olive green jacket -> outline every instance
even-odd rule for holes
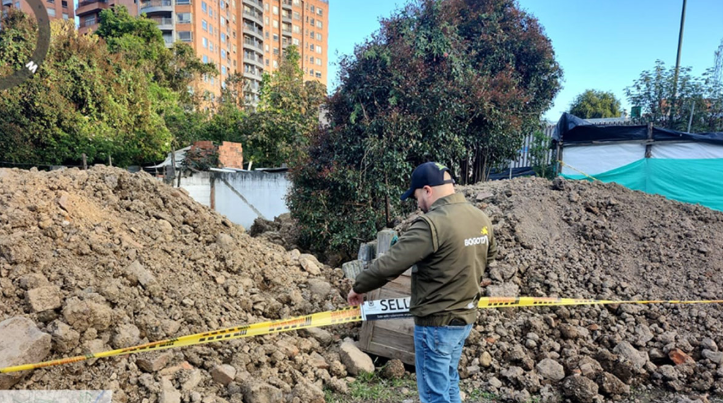
[[[418,326],[447,326],[452,319],[458,318],[469,324],[476,320],[477,302],[481,295],[480,283],[489,260],[495,259],[497,251],[491,221],[483,212],[466,201],[463,195],[456,193],[437,200],[426,214],[418,218],[385,255],[375,260],[368,268],[357,276],[353,289],[358,293],[365,293],[381,287],[412,267],[412,290],[410,310]]]

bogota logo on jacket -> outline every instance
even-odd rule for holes
[[[464,240],[465,246],[466,247],[476,245],[487,245],[489,241],[488,236],[488,230],[487,226],[484,226],[479,233],[483,235],[481,236],[468,238]]]

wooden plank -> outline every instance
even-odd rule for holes
[[[414,353],[414,345],[413,332],[405,335],[393,330],[385,329],[377,325],[374,330],[374,335],[372,345],[383,346],[392,349],[407,352],[413,355]],[[411,320],[410,318],[405,320]]]

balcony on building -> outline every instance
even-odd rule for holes
[[[263,52],[263,42],[252,37],[245,35],[244,36],[244,48],[250,47],[255,49],[261,52]]]
[[[263,2],[260,0],[243,0],[243,4],[246,5],[252,6],[256,8],[260,11],[263,11]]]
[[[292,10],[292,0],[282,0],[282,9]]]
[[[257,25],[257,24],[250,20],[244,19],[244,23],[243,32],[250,35],[255,36],[262,40],[263,42],[263,31],[261,27],[261,25]]]
[[[243,11],[244,18],[249,19],[261,25],[263,24],[263,13],[257,10],[251,8],[245,5]]]
[[[151,0],[147,1],[141,1],[140,12],[145,14],[149,17],[157,13],[172,13],[174,9],[173,8],[172,0]]]
[[[106,9],[110,8],[110,3],[106,0],[87,0],[78,2],[78,7],[76,10],[76,16],[81,17],[91,13],[96,13],[100,10]]]
[[[149,18],[152,20],[157,24],[159,29],[162,31],[172,31],[173,29],[173,18],[171,17],[167,17],[156,16]]]

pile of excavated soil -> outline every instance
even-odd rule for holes
[[[500,251],[483,282],[488,296],[524,296],[586,298],[613,300],[692,300],[723,299],[723,213],[630,190],[619,185],[526,178],[458,188],[468,199],[491,217]],[[695,305],[609,305],[483,310],[467,343],[461,362],[461,374],[468,386],[488,390],[524,403],[532,393],[551,403],[567,397],[570,401],[589,402],[624,399],[632,387],[653,386],[684,393],[723,394],[723,355],[718,346],[723,347],[723,306],[719,304]]]
[[[0,170],[0,366],[73,356],[227,327],[341,308],[350,285],[339,270],[322,265],[315,258],[250,235],[220,215],[193,201],[185,192],[165,185],[148,175],[99,166],[86,171],[70,170],[49,172]],[[500,252],[483,282],[488,296],[550,296],[620,300],[690,300],[723,298],[723,213],[629,190],[613,184],[549,181],[531,178],[489,183],[457,189],[492,218]],[[483,311],[466,345],[460,365],[464,388],[485,390],[512,401],[525,402],[538,395],[545,402],[596,402],[625,400],[633,388],[656,387],[688,394],[723,393],[722,306],[654,304],[497,309]],[[112,389],[118,402],[323,402],[323,388],[346,393],[350,376],[374,364],[341,338],[358,336],[358,325],[350,324],[86,362],[36,370],[19,378],[0,374],[0,389]],[[277,222],[271,232],[286,228]]]
[[[289,213],[285,213],[276,217],[271,221],[260,217],[255,220],[248,232],[251,236],[267,240],[267,241],[281,246],[288,250],[299,249],[298,245],[298,225],[296,221],[292,219]]]
[[[0,170],[0,367],[85,354],[233,326],[347,307],[343,294],[348,286],[340,271],[323,266],[313,257],[252,237],[220,215],[193,201],[185,191],[170,187],[144,173],[132,174],[119,169],[97,166],[85,172],[75,169],[51,172]],[[353,324],[336,328],[293,332],[157,352],[116,357],[36,370],[19,378],[0,374],[0,389],[114,389],[114,402],[264,402],[268,401],[323,402],[323,388],[347,391],[347,362],[337,340],[358,331]]]

